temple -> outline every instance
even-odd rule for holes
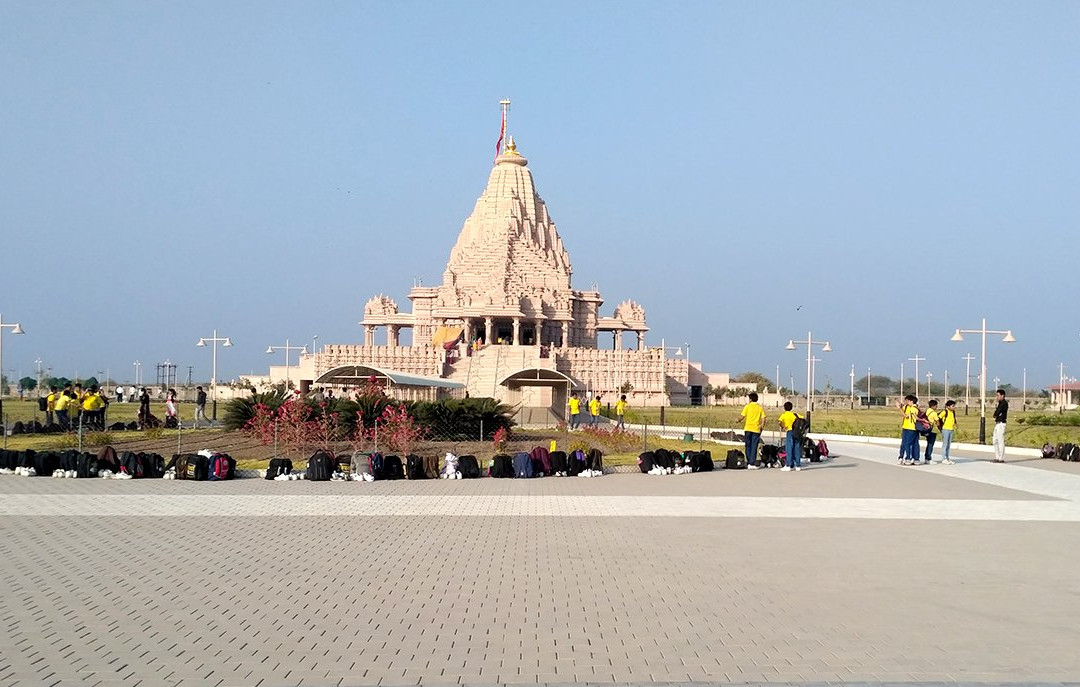
[[[325,345],[320,351],[301,355],[298,366],[272,366],[268,382],[289,381],[302,389],[314,386],[351,388],[374,376],[402,398],[436,398],[446,396],[493,396],[518,408],[520,421],[532,424],[561,421],[569,394],[576,392],[613,403],[623,393],[634,406],[699,404],[709,377],[682,352],[646,346],[647,321],[644,307],[632,300],[624,300],[608,315],[602,315],[603,299],[598,291],[573,288],[571,260],[543,199],[538,195],[528,163],[511,137],[500,148],[486,185],[453,246],[439,286],[414,286],[408,294],[412,312],[402,312],[395,301],[382,293],[369,299],[363,308],[363,343]],[[411,329],[410,345],[401,345],[401,329]]]

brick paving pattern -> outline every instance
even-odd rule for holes
[[[0,685],[426,685],[514,683],[1059,682],[1080,678],[1080,653],[1075,650],[1080,604],[1076,551],[1080,551],[1080,471],[966,461],[956,466],[898,467],[892,448],[834,446],[841,456],[797,474],[770,470],[677,476],[611,475],[599,478],[372,483],[111,481],[0,477],[0,568],[6,585],[0,599]]]

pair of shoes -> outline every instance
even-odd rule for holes
[[[947,465],[953,465],[956,463],[950,459],[945,459],[941,461],[942,464]]]
[[[991,462],[998,463],[1005,463],[1005,460],[1003,459],[996,459],[996,458]]]
[[[798,466],[797,466],[793,469],[796,471],[801,471],[802,468]]]
[[[923,464],[929,465],[932,462],[930,458],[926,458],[923,460]]]
[[[912,461],[910,460],[905,459],[901,461],[901,464],[906,465],[904,466],[912,465]]]
[[[792,468],[788,466],[785,466],[781,468],[781,471],[791,471],[792,469]]]
[[[755,464],[748,464],[746,469],[755,470],[759,469],[759,466]]]

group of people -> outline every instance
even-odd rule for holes
[[[577,392],[573,392],[568,401],[568,425],[571,430],[579,428],[582,424],[582,400]],[[598,424],[602,409],[601,397],[598,395],[587,402],[587,415],[586,419],[589,425],[594,427]],[[628,405],[625,394],[619,397],[614,406],[617,429],[625,429],[625,416]]]
[[[90,429],[104,429],[106,412],[109,401],[108,396],[96,384],[84,389],[81,384],[68,384],[62,390],[55,386],[50,386],[50,392],[46,398],[46,425],[58,424],[64,432],[77,427],[81,421],[82,425]]]
[[[766,415],[764,407],[759,403],[759,395],[755,392],[751,392],[748,397],[748,402],[743,408],[740,416],[744,423],[743,430],[747,469],[758,470],[757,458],[761,437],[766,425]],[[793,410],[793,404],[789,401],[784,404],[784,411],[777,419],[777,424],[785,434],[785,460],[781,471],[800,471],[802,460],[802,439],[796,436],[794,426],[799,417]]]
[[[942,464],[955,464],[949,455],[954,434],[958,426],[955,410],[957,401],[948,400],[943,410],[938,410],[938,400],[930,400],[924,412],[919,406],[917,397],[909,393],[899,405],[902,414],[900,454],[897,461],[904,465],[929,464],[933,459],[933,450],[939,430],[942,435]],[[995,424],[993,433],[994,463],[1005,463],[1005,433],[1008,415],[1008,403],[1004,389],[997,389],[996,394],[996,404],[993,415]],[[919,436],[925,437],[925,450],[920,461]]]

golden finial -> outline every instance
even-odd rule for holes
[[[510,135],[506,146],[506,150],[504,154],[511,155],[516,155],[520,156],[520,152],[517,152],[516,145],[512,135]]]

